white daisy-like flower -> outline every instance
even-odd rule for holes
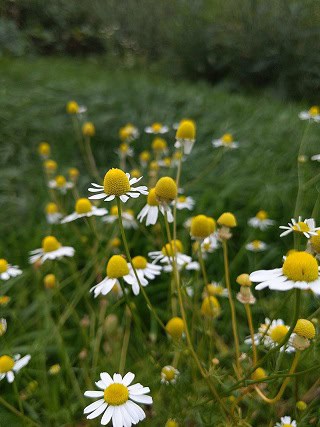
[[[7,329],[7,322],[5,318],[0,318],[0,337],[4,335],[6,333]]]
[[[268,218],[268,214],[265,210],[261,210],[257,212],[256,216],[249,219],[248,221],[248,225],[254,228],[259,229],[263,231],[274,224],[276,222],[275,221]]]
[[[137,403],[151,405],[153,401],[151,396],[147,395],[150,391],[149,387],[144,387],[139,383],[131,385],[135,375],[129,371],[123,378],[120,374],[115,373],[112,378],[108,373],[104,372],[100,374],[100,380],[94,384],[101,390],[99,391],[87,391],[83,394],[86,397],[99,399],[85,408],[83,413],[87,415],[87,419],[93,419],[103,414],[101,421],[101,425],[107,425],[112,419],[113,427],[129,427],[136,424],[145,419],[145,413]]]
[[[143,177],[137,178],[130,178],[130,173],[124,173],[121,169],[112,168],[105,174],[103,186],[98,184],[92,183],[91,186],[88,190],[93,193],[98,193],[89,197],[89,199],[97,200],[98,199],[104,199],[104,201],[111,201],[118,197],[124,203],[130,198],[138,198],[140,194],[147,195],[148,191],[146,186],[133,187],[133,185],[140,181]]]
[[[130,123],[127,123],[126,125],[120,128],[119,132],[119,136],[121,140],[121,141],[129,143],[133,141],[139,137],[139,131],[137,127]]]
[[[233,138],[232,134],[228,133],[225,133],[221,138],[213,140],[212,143],[212,145],[216,148],[223,147],[228,148],[235,149],[239,147],[239,142],[234,141]]]
[[[86,198],[81,198],[76,201],[75,208],[75,212],[67,216],[63,219],[62,219],[61,223],[67,223],[75,220],[81,218],[85,217],[98,216],[98,217],[106,215],[108,213],[107,209],[103,208],[98,208],[92,205],[90,201]]]
[[[0,279],[3,280],[8,280],[12,277],[14,277],[18,276],[22,274],[22,270],[16,265],[12,265],[8,263],[6,259],[0,259]]]
[[[45,210],[46,215],[46,219],[49,224],[58,224],[63,216],[59,211],[59,209],[56,203],[51,202],[47,204]]]
[[[66,246],[62,246],[60,242],[53,236],[46,236],[42,241],[42,247],[38,249],[31,251],[29,261],[32,264],[36,262],[36,261],[40,261],[40,263],[44,263],[47,259],[48,260],[60,259],[64,257],[73,257],[75,252],[73,247]]]
[[[289,330],[290,327],[284,323],[283,319],[275,319],[271,321],[269,318],[266,318],[264,323],[259,325],[258,333],[254,334],[254,344],[257,345],[263,344],[266,348],[272,348],[280,344],[283,340]],[[288,343],[280,348],[280,351],[284,351],[290,353],[295,351],[294,347]],[[245,338],[245,344],[252,345],[251,337]]]
[[[281,422],[277,422],[275,425],[275,427],[297,427],[297,424],[295,420],[291,419],[291,417],[289,416],[285,416],[280,419]]]
[[[181,210],[186,209],[191,210],[194,208],[195,202],[193,198],[189,196],[179,196],[176,202],[174,199],[173,204],[174,206],[176,203],[177,210]]]
[[[201,243],[201,247],[204,257],[207,253],[211,253],[218,249],[220,247],[220,243],[217,232],[214,232],[209,236],[204,239]]]
[[[204,288],[202,297],[204,298],[208,296],[223,297],[228,297],[228,289],[223,286],[218,282],[212,282],[205,286]],[[209,296],[208,294],[209,292]]]
[[[158,265],[149,263],[145,257],[141,256],[136,256],[132,258],[133,268],[130,263],[128,263],[129,270],[133,280],[132,288],[134,295],[138,295],[140,291],[139,283],[135,275],[133,266],[136,272],[140,282],[141,286],[146,286],[149,284],[149,280],[154,280],[156,276],[161,274],[162,267]]]
[[[149,258],[153,259],[153,263],[161,262],[159,263],[164,264],[172,265],[173,261],[173,254],[178,267],[183,267],[187,264],[191,263],[192,259],[191,257],[184,254],[183,251],[183,246],[180,240],[173,241],[172,239],[171,243],[167,243],[162,249],[161,251],[157,251],[149,252]],[[167,270],[164,268],[165,271],[171,271]]]
[[[122,159],[128,157],[133,157],[134,155],[134,151],[133,149],[128,143],[124,142],[122,143],[121,143],[119,147],[115,152],[119,155],[120,159]]]
[[[316,154],[318,155],[313,155],[311,158],[311,160],[320,162],[320,154]]]
[[[316,227],[315,221],[313,218],[305,219],[303,222],[301,216],[299,216],[297,221],[293,218],[291,219],[291,223],[288,223],[288,226],[281,226],[278,228],[285,230],[285,231],[280,234],[280,238],[281,237],[285,236],[292,232],[296,232],[303,233],[305,237],[309,238],[313,235],[317,235],[317,230],[320,230],[320,227]]]
[[[193,120],[185,119],[179,123],[178,129],[177,127],[176,137],[175,148],[179,149],[183,147],[183,150],[184,154],[188,155],[191,153],[193,146],[195,142],[196,132],[196,128],[195,123]]]
[[[253,240],[253,241],[246,244],[245,247],[248,250],[252,252],[261,252],[265,251],[268,247],[268,246],[265,242],[258,240]]]
[[[90,291],[94,293],[95,298],[100,294],[104,296],[111,292],[114,286],[119,286],[119,279],[121,278],[128,284],[132,286],[135,281],[131,274],[127,263],[124,257],[120,255],[113,255],[109,260],[107,264],[106,273],[106,277],[99,283],[91,288]]]
[[[74,187],[74,183],[72,182],[68,182],[64,176],[63,175],[59,175],[55,177],[55,179],[49,181],[48,184],[49,188],[54,189],[55,189],[63,194],[67,194],[65,193],[70,189]]]
[[[173,222],[173,216],[170,207],[167,205],[159,204],[157,200],[155,192],[155,188],[151,188],[147,197],[147,203],[142,209],[136,218],[141,222],[146,218],[146,226],[153,225],[157,222],[159,211],[163,215],[167,215],[168,222]]]
[[[164,366],[161,371],[161,383],[164,384],[168,385],[171,384],[175,384],[180,374],[180,372],[174,367],[170,365],[166,365],[168,366]]]
[[[192,261],[182,264],[177,264],[177,267],[178,271],[184,270],[191,271],[198,271],[200,270],[200,266],[199,262],[190,260]],[[172,264],[167,264],[163,266],[163,271],[167,273],[173,271],[173,267]]]
[[[313,106],[307,111],[303,111],[299,113],[299,118],[302,120],[308,120],[316,122],[320,122],[320,110],[319,106]]]
[[[122,211],[122,216],[121,214],[123,227],[126,229],[136,229],[138,226],[134,216],[134,212],[130,209],[129,209]],[[118,208],[117,206],[113,206],[110,210],[110,214],[104,217],[103,220],[104,222],[111,223],[118,221]]]
[[[28,355],[27,355],[21,358],[21,354],[18,354],[13,357],[6,355],[4,355],[0,356],[0,381],[6,378],[9,383],[13,382],[15,378],[15,373],[18,373],[22,368],[28,364],[32,356]]]
[[[318,262],[315,257],[308,253],[295,251],[286,257],[282,267],[271,270],[262,270],[256,271],[250,274],[250,280],[253,282],[261,282],[254,288],[257,290],[268,288],[272,290],[286,291],[295,288],[306,290],[310,289],[315,293],[320,295],[320,283]]]
[[[158,122],[154,122],[151,126],[148,126],[145,128],[145,132],[149,134],[164,134],[168,132],[169,131],[169,127]]]

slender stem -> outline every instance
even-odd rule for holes
[[[273,404],[280,400],[290,380],[290,377],[286,377],[283,382],[278,392],[274,398],[269,398],[266,396],[264,394],[258,387],[259,386],[255,386],[255,389],[258,394],[265,402],[269,404]],[[292,364],[290,368],[289,373],[290,374],[294,373],[298,363],[301,352],[297,351],[293,360]]]
[[[124,333],[123,342],[121,351],[119,367],[119,372],[122,376],[125,368],[127,352],[129,343],[130,335],[131,319],[131,315],[130,311],[126,310],[126,317],[125,315],[126,321],[125,331]]]
[[[298,154],[297,166],[298,170],[298,190],[295,207],[294,212],[294,218],[295,218],[300,214],[301,194],[302,190],[304,189],[302,185],[302,170],[303,164],[300,160],[299,162],[299,157],[304,154],[306,142],[307,141],[306,137],[310,126],[310,122],[309,120],[307,124],[303,133],[302,137]]]
[[[151,311],[162,328],[165,330],[165,326],[155,310],[150,300],[141,284],[141,283],[135,268],[133,264],[128,245],[122,221],[122,211],[121,202],[119,197],[117,197],[118,216],[119,222],[119,226],[125,250],[126,255],[132,267],[135,276],[140,288],[141,292],[145,299],[148,307],[150,311]]]
[[[5,400],[5,399],[0,396],[0,404],[1,404],[7,409],[17,416],[23,419],[25,422],[26,423],[36,427],[40,427],[40,425],[32,420],[32,419],[20,412],[14,407]]]
[[[257,352],[254,337],[254,330],[252,320],[252,316],[251,311],[250,304],[244,304],[247,317],[250,334],[252,344],[253,358],[253,364],[256,365],[257,361]]]
[[[92,372],[94,376],[96,374],[95,373],[98,361],[99,351],[103,334],[104,325],[104,321],[106,313],[107,305],[107,301],[103,300],[100,303],[99,317],[98,320],[98,328],[93,344],[93,353],[92,368]]]
[[[174,219],[173,226],[173,236],[174,242],[176,241],[177,233],[177,223],[176,219],[177,213],[177,208],[178,192],[177,194],[174,202],[173,211],[173,215]],[[179,187],[181,174],[182,166],[182,157],[179,158],[179,159],[176,178],[176,183],[178,191],[179,191]]]
[[[228,296],[231,313],[232,326],[235,348],[235,360],[237,371],[238,378],[241,374],[240,357],[239,340],[238,336],[237,325],[235,305],[233,300],[231,287],[230,280],[228,253],[227,240],[223,240],[223,254],[224,260],[225,276],[225,280],[226,286],[228,290]]]
[[[15,380],[13,383],[14,394],[15,393],[19,408],[19,410],[23,415],[24,413],[24,412],[20,396],[18,390],[17,385]]]
[[[99,174],[94,157],[92,151],[91,144],[91,140],[89,136],[86,136],[84,139],[84,146],[88,163],[91,173],[100,183],[100,178]]]

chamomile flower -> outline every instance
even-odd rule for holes
[[[123,227],[126,229],[136,229],[138,226],[134,216],[134,212],[130,209],[129,209],[122,211],[122,216],[121,214]],[[104,222],[111,223],[118,221],[118,207],[116,206],[112,206],[110,210],[110,214],[104,217],[103,220]]]
[[[161,383],[168,385],[171,384],[175,384],[177,380],[180,373],[175,367],[168,365],[166,366],[164,366],[161,371]]]
[[[205,256],[207,253],[211,253],[218,249],[220,247],[220,243],[218,238],[218,234],[215,232],[211,234],[206,238],[205,238],[201,244],[201,248]]]
[[[173,200],[173,205],[176,204],[177,210],[181,210],[186,209],[191,210],[194,208],[195,202],[193,198],[189,196],[182,196],[184,195],[177,197],[177,201]]]
[[[60,259],[64,257],[73,257],[75,251],[73,247],[66,246],[62,246],[60,242],[53,236],[46,236],[42,241],[42,247],[34,250],[30,252],[30,256],[29,261],[32,264],[37,261],[41,264],[48,260]]]
[[[145,168],[146,167],[147,167],[149,160],[150,162],[150,156],[151,158],[150,152],[145,150],[146,151],[142,151],[139,156],[140,165]]]
[[[318,155],[313,155],[311,158],[312,161],[316,161],[320,162],[320,154],[316,154]]]
[[[320,110],[319,106],[313,106],[307,111],[303,111],[299,113],[299,118],[302,120],[308,120],[316,122],[320,122]]]
[[[203,298],[208,297],[206,296],[223,297],[228,297],[228,289],[223,286],[218,282],[211,282],[213,283],[209,283],[206,287],[205,285],[203,293]]]
[[[145,132],[149,134],[164,134],[168,132],[169,128],[169,127],[159,122],[155,122],[150,126],[148,126],[145,128]]]
[[[263,231],[274,224],[275,221],[268,218],[268,214],[265,210],[261,210],[257,212],[256,216],[249,219],[247,224],[254,228],[259,229]]]
[[[228,148],[235,149],[239,147],[239,142],[234,141],[232,134],[229,133],[225,133],[221,138],[213,140],[212,143],[212,145],[216,148],[223,147]]]
[[[164,158],[160,160],[157,162],[160,167],[166,168],[170,168],[171,166],[172,161],[170,157],[164,157]]]
[[[191,120],[182,120],[180,123],[176,132],[176,139],[175,148],[179,148],[182,147],[183,149],[184,154],[188,155],[191,151],[195,142],[196,132],[196,128],[195,123]]]
[[[265,251],[268,247],[268,246],[265,242],[258,240],[252,240],[254,241],[250,242],[247,244],[245,246],[248,251],[255,252],[261,252]]]
[[[120,159],[123,159],[127,157],[133,157],[134,155],[134,151],[132,147],[130,147],[128,143],[124,142],[122,143],[121,143],[119,147],[116,151],[116,152],[119,156]]]
[[[22,274],[22,270],[16,265],[12,265],[8,263],[6,259],[0,259],[0,279],[5,281],[8,280],[12,277],[14,277],[18,276]]]
[[[168,149],[166,140],[165,139],[160,137],[157,137],[153,139],[151,146],[156,156],[168,154]]]
[[[269,318],[266,318],[264,323],[260,324],[258,331],[258,333],[254,334],[254,344],[257,345],[262,344],[268,348],[272,348],[280,344],[283,340],[289,330],[289,326],[285,325],[284,321],[281,319],[275,319],[271,321]],[[290,353],[295,351],[294,347],[287,343],[286,345],[281,347],[279,351],[284,351]],[[245,344],[251,345],[252,343],[251,337],[245,338]]]
[[[7,329],[7,323],[6,319],[2,318],[0,318],[0,337],[2,336],[6,333]]]
[[[274,427],[297,427],[297,424],[295,420],[291,419],[291,417],[289,416],[285,416],[280,419],[280,422],[277,422]]]
[[[46,215],[46,219],[49,224],[56,224],[60,223],[60,221],[63,215],[59,212],[59,209],[56,203],[51,202],[46,205],[45,210]]]
[[[141,286],[147,286],[150,280],[154,280],[156,276],[161,274],[162,267],[158,265],[149,263],[145,257],[141,256],[136,256],[132,258],[133,268],[130,263],[128,263],[129,270],[133,280],[132,283],[132,288],[134,295],[138,295],[140,291],[139,283],[135,275],[133,266],[136,272],[140,282]]]
[[[296,232],[304,234],[304,236],[308,238],[309,239],[313,235],[317,235],[317,230],[320,230],[320,227],[316,227],[315,221],[313,218],[305,219],[303,222],[301,216],[299,216],[297,222],[295,219],[291,219],[291,223],[288,223],[288,226],[281,226],[278,228],[285,230],[285,231],[280,234],[280,238],[281,237],[285,236],[292,232]]]
[[[126,142],[129,143],[138,138],[139,136],[139,131],[133,124],[129,123],[126,124],[126,125],[120,128],[119,132],[119,136],[122,142]]]
[[[63,194],[67,194],[65,193],[70,189],[74,187],[74,183],[72,182],[68,182],[64,176],[63,175],[59,175],[55,177],[55,179],[49,181],[48,185],[49,187],[58,191]]]
[[[171,241],[171,242],[164,245],[161,251],[157,251],[149,252],[148,256],[153,259],[153,263],[159,262],[162,264],[172,264],[174,258],[176,262],[178,267],[182,267],[191,262],[191,257],[184,254],[183,251],[183,246],[180,240]]]
[[[295,251],[286,257],[282,267],[271,270],[259,270],[250,274],[250,280],[253,282],[260,282],[254,289],[261,290],[267,288],[273,290],[286,291],[295,288],[306,290],[310,289],[317,294],[320,294],[320,283],[318,262],[310,253]]]
[[[167,205],[159,205],[155,191],[155,187],[149,190],[147,198],[147,203],[142,209],[136,218],[142,223],[146,218],[146,226],[153,225],[157,222],[159,211],[163,215],[167,215],[168,222],[173,222],[173,216],[170,207]]]
[[[49,143],[47,142],[41,142],[38,147],[38,152],[42,159],[46,159],[49,158],[51,152],[51,148]]]
[[[91,288],[90,291],[94,293],[95,298],[101,294],[105,296],[112,290],[115,285],[119,284],[119,279],[122,278],[127,284],[133,285],[134,281],[133,277],[130,275],[130,271],[127,263],[125,259],[120,255],[113,255],[109,260],[107,264],[106,273],[106,277],[99,283]]]
[[[104,199],[104,201],[111,201],[118,197],[124,203],[130,198],[138,198],[140,194],[147,195],[148,191],[146,186],[133,187],[133,185],[140,181],[142,177],[138,178],[134,178],[130,179],[130,174],[126,173],[119,169],[112,168],[105,174],[104,181],[103,185],[92,183],[92,187],[89,188],[89,192],[96,193],[88,198],[95,200],[100,199]]]
[[[75,212],[65,217],[61,222],[62,223],[67,223],[83,217],[99,216],[103,216],[107,214],[108,213],[107,209],[103,208],[98,208],[92,205],[90,201],[86,198],[81,198],[76,201],[75,208]]]
[[[113,427],[128,427],[145,419],[145,413],[137,403],[149,405],[153,403],[152,397],[148,395],[150,391],[149,387],[145,387],[138,383],[130,386],[135,377],[134,373],[128,372],[123,378],[120,374],[116,373],[112,377],[106,372],[100,373],[100,380],[95,383],[100,390],[98,391],[87,391],[83,394],[86,397],[99,399],[85,408],[83,413],[87,415],[87,419],[93,419],[103,414],[101,420],[101,425],[107,425],[112,419]]]
[[[15,373],[18,373],[22,368],[28,364],[32,356],[28,355],[27,355],[21,358],[20,354],[18,354],[13,357],[6,355],[4,355],[0,356],[0,381],[4,379],[5,378],[7,379],[8,383],[12,383],[14,381],[15,377]]]

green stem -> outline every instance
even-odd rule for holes
[[[0,404],[1,404],[7,409],[14,414],[24,420],[25,423],[27,423],[26,425],[30,424],[31,426],[40,427],[40,425],[39,424],[35,422],[27,416],[20,412],[5,400],[4,398],[0,397]]]

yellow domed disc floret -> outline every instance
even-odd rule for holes
[[[76,168],[70,168],[68,171],[68,172],[70,179],[74,181],[75,180],[78,178],[80,173],[78,169]]]
[[[178,191],[176,183],[171,177],[161,177],[157,182],[155,188],[156,197],[157,197],[159,201],[164,201],[168,202],[174,200],[177,196]]]
[[[115,248],[120,246],[121,244],[121,240],[117,237],[116,237],[112,239],[110,243],[111,246]]]
[[[157,200],[156,195],[155,188],[151,188],[149,192],[147,198],[147,204],[150,206],[158,206],[159,204]]]
[[[237,277],[236,282],[241,286],[251,286],[252,284],[252,283],[249,278],[249,274],[244,273],[242,274],[241,274]]]
[[[183,320],[179,317],[172,317],[174,318],[170,319],[166,325],[166,329],[168,333],[172,338],[176,339],[180,339],[184,330],[184,324]]]
[[[175,241],[173,240],[164,246],[163,247],[161,251],[163,255],[167,256],[172,257],[175,252],[183,253],[183,246],[180,240],[176,239]]]
[[[195,123],[191,120],[182,120],[180,123],[176,133],[176,139],[181,140],[189,140],[193,141],[195,138],[196,130]]]
[[[38,153],[42,156],[49,156],[51,151],[49,143],[45,142],[41,142],[39,145],[38,149]]]
[[[139,157],[142,162],[148,162],[150,159],[150,153],[148,151],[144,151],[140,153]]]
[[[317,230],[317,235],[315,235],[311,236],[310,243],[312,248],[317,254],[320,253],[320,230]]]
[[[42,248],[44,252],[49,252],[56,251],[61,245],[57,239],[53,236],[46,236],[42,241]]]
[[[104,178],[104,182],[103,184],[104,188],[104,192],[108,195],[112,195],[119,196],[123,195],[129,191],[130,191],[130,185],[129,180],[126,174],[122,170],[115,168],[111,168],[106,174]]]
[[[237,222],[235,217],[232,213],[228,212],[225,212],[219,217],[217,221],[219,225],[224,226],[230,228],[236,227],[237,226]]]
[[[167,148],[167,143],[165,139],[161,138],[157,137],[159,138],[155,138],[152,142],[152,149],[156,152],[162,152],[166,150]]]
[[[209,296],[204,298],[201,307],[201,311],[202,315],[215,318],[215,317],[219,316],[221,311],[219,302],[218,301],[214,296]]]
[[[207,237],[211,234],[211,225],[208,220],[208,217],[204,215],[198,215],[194,217],[193,217],[191,221],[191,227],[190,231],[192,236],[196,238],[203,239]]]
[[[108,277],[111,278],[119,278],[125,276],[129,274],[129,269],[126,261],[122,256],[118,255],[113,255],[109,260],[107,266],[106,272]]]
[[[77,102],[75,101],[70,101],[67,103],[66,110],[68,114],[77,114],[79,111],[79,106]]]
[[[207,219],[209,223],[210,230],[210,234],[214,233],[214,232],[216,229],[216,220],[215,222],[214,218],[210,217],[207,217]]]
[[[45,210],[48,215],[54,214],[59,212],[59,209],[56,203],[51,202],[47,204]]]
[[[134,178],[139,178],[141,175],[141,173],[139,169],[133,169],[132,171],[131,169],[130,175]]]
[[[224,134],[221,138],[221,139],[223,142],[224,143],[229,144],[233,142],[233,138],[232,134],[228,133]]]
[[[309,109],[309,113],[311,116],[315,116],[320,114],[320,108],[317,106],[313,106]]]
[[[272,328],[271,332],[269,329],[269,335],[274,342],[278,343],[278,344],[282,342],[287,333],[289,329],[287,326],[283,325],[278,325],[273,328]]]
[[[168,419],[165,425],[165,427],[179,427],[178,421],[177,423],[176,421],[172,419]]]
[[[86,198],[81,198],[79,199],[78,199],[75,205],[75,210],[77,214],[84,214],[90,212],[91,212],[92,208],[91,202]]]
[[[44,169],[45,167],[46,171],[51,172],[55,172],[57,169],[57,165],[56,161],[49,159],[44,162]]]
[[[116,206],[112,206],[110,210],[110,215],[113,216],[118,216],[118,207]]]
[[[66,178],[64,176],[60,175],[59,175],[55,178],[56,186],[60,188],[65,186],[66,184]]]
[[[268,217],[268,215],[266,211],[265,210],[261,210],[257,212],[256,217],[257,219],[262,220],[266,220]]]
[[[264,369],[260,367],[259,367],[252,373],[251,378],[253,380],[261,380],[267,377],[267,375]]]
[[[8,262],[4,259],[0,259],[0,274],[6,272],[8,268]]]
[[[128,401],[129,397],[129,392],[127,387],[122,384],[117,383],[113,383],[108,386],[104,391],[104,398],[105,402],[112,406],[118,406],[122,405]]]
[[[87,136],[91,137],[95,135],[95,127],[93,123],[91,122],[85,122],[82,127],[82,132],[84,136]]]
[[[56,283],[56,276],[53,274],[47,274],[44,278],[44,285],[47,289],[51,289],[55,287]]]
[[[15,363],[13,358],[7,355],[4,355],[0,357],[0,373],[6,373],[12,370],[14,366]]]
[[[159,170],[160,168],[160,167],[157,161],[151,161],[149,167],[151,171],[155,172]]]
[[[285,260],[282,269],[284,275],[289,279],[295,281],[312,282],[317,280],[319,274],[318,271],[318,264],[316,259],[311,255],[305,252],[297,252],[291,253]]]
[[[174,367],[170,366],[164,366],[161,371],[161,376],[167,381],[171,381],[175,378],[176,374],[176,371]]]
[[[151,126],[152,130],[155,132],[160,132],[161,128],[162,128],[162,124],[158,122],[154,122]]]
[[[145,257],[141,256],[137,256],[133,258],[132,259],[132,263],[135,269],[145,269],[147,266],[147,259]]]
[[[298,319],[298,320],[294,329],[294,333],[295,333],[301,337],[309,339],[313,339],[315,337],[316,331],[314,326],[312,322],[306,319]]]

